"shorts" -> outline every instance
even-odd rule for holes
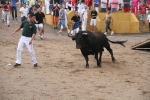
[[[35,24],[37,28],[37,30],[40,30],[38,29],[42,27],[43,29],[43,23],[39,23],[41,24]]]
[[[143,20],[144,21],[146,17],[146,14],[140,14],[140,20]]]
[[[59,17],[53,16],[53,23],[57,23],[59,21]]]
[[[99,7],[95,7],[95,10],[98,12]]]
[[[117,12],[117,8],[111,8],[111,12]]]
[[[124,8],[124,12],[129,12],[130,10],[130,8]]]
[[[96,19],[91,19],[90,23],[91,27],[92,25],[96,26]]]
[[[58,22],[58,26],[65,26],[66,24],[65,23],[65,19],[60,19]]]
[[[100,12],[106,12],[106,8],[102,8],[101,7]]]
[[[80,26],[79,22],[77,22],[72,25],[72,30],[74,30],[80,27]]]

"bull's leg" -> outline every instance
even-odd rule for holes
[[[112,61],[115,62],[115,60],[112,49],[110,47],[110,45],[105,48],[108,50],[111,55]]]
[[[100,59],[102,59],[102,55],[103,51],[101,49],[99,58],[100,64],[102,60]]]
[[[97,66],[101,67],[100,66],[100,62],[98,58],[98,53],[95,53],[95,58],[97,61]]]
[[[89,68],[89,66],[88,59],[89,61],[88,55],[84,55],[86,62],[86,68]]]

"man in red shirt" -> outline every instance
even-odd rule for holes
[[[140,7],[139,5],[140,18],[140,28],[144,28],[145,23],[143,22],[145,22],[146,14],[146,8],[150,8],[143,2],[142,1]]]
[[[85,2],[88,7],[88,10],[91,10],[92,4],[92,0],[86,0],[86,2]]]

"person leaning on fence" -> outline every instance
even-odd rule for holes
[[[111,35],[115,34],[114,33],[110,27],[110,24],[113,23],[113,18],[112,18],[110,10],[108,10],[106,15],[103,20],[104,21],[105,19],[106,27],[106,32],[103,34],[107,35],[108,29],[111,31]]]
[[[73,24],[72,25],[72,29],[71,34],[73,35],[79,32],[80,24],[80,16],[78,15],[78,11],[75,11],[75,15],[71,18],[71,20]]]

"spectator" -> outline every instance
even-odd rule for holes
[[[35,15],[36,19],[35,20],[36,25],[35,23],[37,30],[39,30],[39,36],[38,34],[39,39],[43,39],[43,34],[44,36],[43,32],[44,30],[43,19],[44,19],[46,23],[44,12],[43,14],[42,9],[40,6],[38,9],[38,11]]]
[[[123,4],[123,0],[119,0],[118,3],[119,1],[119,10],[122,10]]]
[[[5,22],[5,13],[3,7],[2,10],[2,22]],[[1,0],[2,8],[5,3],[6,5],[6,1],[5,0]]]
[[[124,5],[123,8],[123,9],[125,13],[130,11],[130,0],[123,0]]]
[[[132,8],[131,12],[135,14],[137,16],[138,9],[138,5],[140,1],[141,0],[132,0]]]
[[[46,1],[42,0],[41,1],[42,12],[45,12],[45,2]]]
[[[147,0],[147,4],[150,5],[150,0]]]
[[[5,2],[7,3],[3,5],[2,8],[4,11],[5,24],[6,25],[9,27],[10,25],[10,19],[9,21],[10,17],[10,13],[11,7],[8,1]]]
[[[77,11],[75,11],[75,15],[71,18],[71,20],[73,24],[72,25],[72,29],[71,34],[73,35],[77,33],[78,33],[80,25],[80,16],[79,16]]]
[[[54,5],[54,0],[50,0],[50,10],[52,10]]]
[[[82,3],[81,2],[80,0],[77,7],[78,7],[78,14],[81,18],[81,12],[84,7]]]
[[[100,12],[106,12],[106,10],[107,0],[101,0],[101,8]]]
[[[24,2],[23,7],[21,7],[19,11],[20,11],[21,15],[21,20],[22,22],[26,20],[27,20],[28,15],[29,11],[28,8],[27,8],[25,3]]]
[[[112,18],[110,10],[108,10],[106,15],[103,20],[104,21],[105,19],[106,27],[106,32],[103,34],[107,35],[108,29],[111,31],[111,35],[115,34],[114,33],[110,27],[110,24],[113,23],[113,18]]]
[[[76,0],[71,0],[71,10],[74,11],[75,10],[75,6]]]
[[[90,20],[91,32],[93,30],[94,33],[96,30],[96,22],[97,12],[93,6],[93,10],[91,12],[91,22]],[[93,27],[94,25],[94,30],[92,29]]]
[[[33,5],[37,7],[35,8],[39,8],[40,6],[38,2],[39,1],[35,1],[35,5]]]
[[[12,9],[11,7],[12,13],[12,20],[14,20],[14,17],[17,21],[17,9],[16,4],[16,0],[12,0],[10,1],[11,5]],[[15,12],[15,17],[14,15]]]
[[[85,4],[89,7],[86,9],[91,10],[92,4],[92,0],[86,0]]]
[[[87,5],[85,5],[84,8],[81,13],[82,15],[82,31],[85,31],[86,30],[87,20],[88,18]]]
[[[111,12],[117,12],[118,6],[119,5],[119,1],[117,0],[109,0],[109,7],[111,7]]]
[[[145,25],[143,24],[145,24],[144,21],[145,23],[146,13],[146,8],[150,8],[143,2],[142,1],[140,7],[139,5],[140,18],[140,30],[142,27],[143,29]]]
[[[26,6],[28,9],[28,11],[31,7],[29,3],[29,0],[26,5]]]
[[[150,11],[147,17],[147,23],[149,26],[149,32],[150,30]]]
[[[46,14],[50,14],[50,10],[49,12],[50,8],[49,10],[50,4],[50,0],[45,0],[46,13]]]
[[[59,18],[59,11],[60,7],[59,9],[57,1],[55,5],[53,8],[53,28],[56,29],[57,29],[57,26]]]
[[[99,0],[94,0],[94,6],[96,11],[98,12],[99,10],[98,11],[99,7]]]
[[[65,21],[66,17],[65,19],[66,15],[66,12],[64,8],[66,7],[64,5],[63,7],[60,3],[60,7],[59,5],[60,8],[59,13],[59,19],[58,26],[60,27],[60,31],[57,33],[62,33],[62,32],[64,25],[67,29],[69,34],[70,30],[68,29],[68,25],[64,23],[67,21]]]

